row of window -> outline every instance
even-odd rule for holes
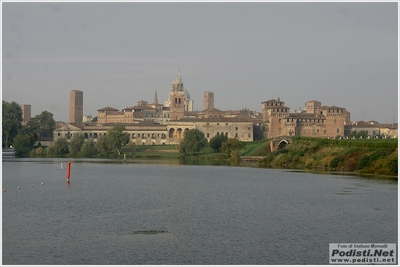
[[[274,112],[289,112],[287,108],[279,108],[275,109],[275,108],[271,110]]]
[[[282,104],[282,102],[271,102],[273,103],[269,102],[271,103],[267,103],[267,106],[281,106]]]
[[[247,127],[247,130],[251,130],[251,127]],[[235,130],[238,130],[238,128],[236,125]],[[220,123],[216,123],[216,125],[220,125]],[[210,125],[210,123],[207,123],[207,125]],[[228,125],[228,123],[225,123],[225,125]]]
[[[343,113],[345,111],[342,109],[332,109],[328,109],[328,113],[334,113],[335,113],[335,110],[336,110],[336,113]],[[332,112],[330,111],[332,110]]]
[[[130,138],[134,139],[137,138],[141,138],[143,139],[152,137],[151,138],[153,139],[162,137],[160,138],[165,140],[166,136],[165,134],[158,134],[152,133],[154,134],[139,133],[137,134],[133,133],[132,135],[128,134]]]
[[[210,138],[210,134],[208,132],[206,135],[207,138]],[[235,133],[234,138],[238,138],[238,133]],[[228,132],[224,133],[226,134],[222,133],[220,134],[224,134],[227,138],[228,136]],[[248,134],[248,138],[251,138],[251,134],[249,132]],[[221,133],[217,132],[217,136]]]
[[[216,123],[216,125],[220,125],[220,123]],[[207,122],[206,124],[209,125],[211,124]],[[228,125],[228,123],[225,123],[225,125]]]
[[[222,131],[221,134],[224,134],[227,138],[228,136],[228,132],[223,133]],[[210,134],[208,132],[206,135],[207,138],[210,138]],[[217,136],[221,133],[217,132]],[[238,134],[234,135],[237,136],[237,135]]]
[[[314,134],[319,133],[319,129],[312,129],[312,134]],[[337,134],[341,133],[340,132],[340,130],[338,127],[336,130]],[[303,129],[303,134],[306,134],[307,132],[307,130],[305,129]],[[326,134],[326,129],[324,129],[323,132],[323,134]]]
[[[151,133],[153,134],[147,133],[140,133],[134,134],[136,133],[130,134],[128,133],[129,138],[135,139],[136,138],[143,138],[141,139],[149,138],[151,137],[152,139],[159,138],[164,139],[166,138],[166,134],[162,134],[158,133],[159,134]],[[95,139],[102,135],[101,133],[93,133],[95,134],[89,133],[84,133],[83,135],[85,139],[90,138],[95,138]],[[66,137],[68,139],[73,137],[73,134],[69,132],[67,133],[65,133],[64,137]],[[61,137],[61,133],[60,132],[56,135],[59,137]],[[103,136],[106,136],[106,133],[103,133]]]

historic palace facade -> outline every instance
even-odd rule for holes
[[[350,121],[350,113],[344,108],[333,106],[322,106],[321,102],[314,100],[306,102],[304,111],[294,113],[290,113],[290,108],[285,106],[283,102],[278,97],[278,101],[273,99],[268,101],[262,102],[263,118],[263,122],[266,127],[264,138],[270,138],[282,136],[299,136],[322,137],[329,137],[344,136],[344,126],[346,122]]]
[[[106,135],[108,130],[118,124],[124,125],[131,141],[139,145],[178,144],[183,137],[185,130],[196,128],[203,132],[208,140],[217,135],[222,134],[226,135],[230,138],[236,138],[242,141],[251,141],[286,136],[305,136],[329,138],[345,135],[345,125],[350,123],[350,113],[344,108],[336,106],[326,106],[315,100],[306,102],[304,110],[291,114],[290,110],[280,98],[268,100],[261,103],[262,113],[255,112],[245,109],[237,111],[223,111],[214,107],[214,92],[204,92],[204,109],[200,111],[194,111],[193,101],[190,97],[189,91],[185,90],[180,72],[172,82],[168,98],[163,105],[158,102],[157,90],[155,91],[152,104],[142,100],[134,106],[124,108],[120,110],[112,107],[104,107],[97,110],[97,122],[65,123],[54,130],[54,141],[64,136],[68,141],[76,134],[81,134],[87,139],[92,139],[96,141],[99,136]]]

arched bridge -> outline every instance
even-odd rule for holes
[[[270,141],[270,146],[271,152],[282,149],[287,145],[291,143],[292,141],[292,136],[279,136],[281,137],[271,138]]]

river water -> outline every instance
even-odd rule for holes
[[[2,185],[4,190],[2,200],[2,264],[14,264],[79,264],[94,265],[175,264],[329,264],[329,243],[397,243],[398,229],[398,181],[339,175],[317,174],[283,170],[243,167],[160,164],[150,164],[135,162],[124,164],[119,161],[72,160],[70,184],[66,182],[67,159],[28,159],[2,158]]]

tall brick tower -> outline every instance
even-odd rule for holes
[[[22,112],[22,120],[23,118],[22,123],[24,124],[28,123],[31,118],[31,105],[26,104],[22,104],[20,105]]]
[[[290,108],[285,106],[283,101],[280,101],[280,99],[278,96],[278,100],[272,99],[268,101],[262,102],[263,118],[263,122],[267,124],[269,129],[268,130],[268,136],[265,138],[269,138],[281,136],[284,134],[283,129],[281,122],[283,123],[283,119],[289,116]]]
[[[82,122],[83,118],[83,92],[80,90],[72,90],[70,93],[70,111],[69,122],[72,123],[78,123]]]
[[[206,92],[205,90],[204,95],[204,101],[203,99],[204,106],[204,110],[210,109],[214,108],[214,93],[212,92]]]

